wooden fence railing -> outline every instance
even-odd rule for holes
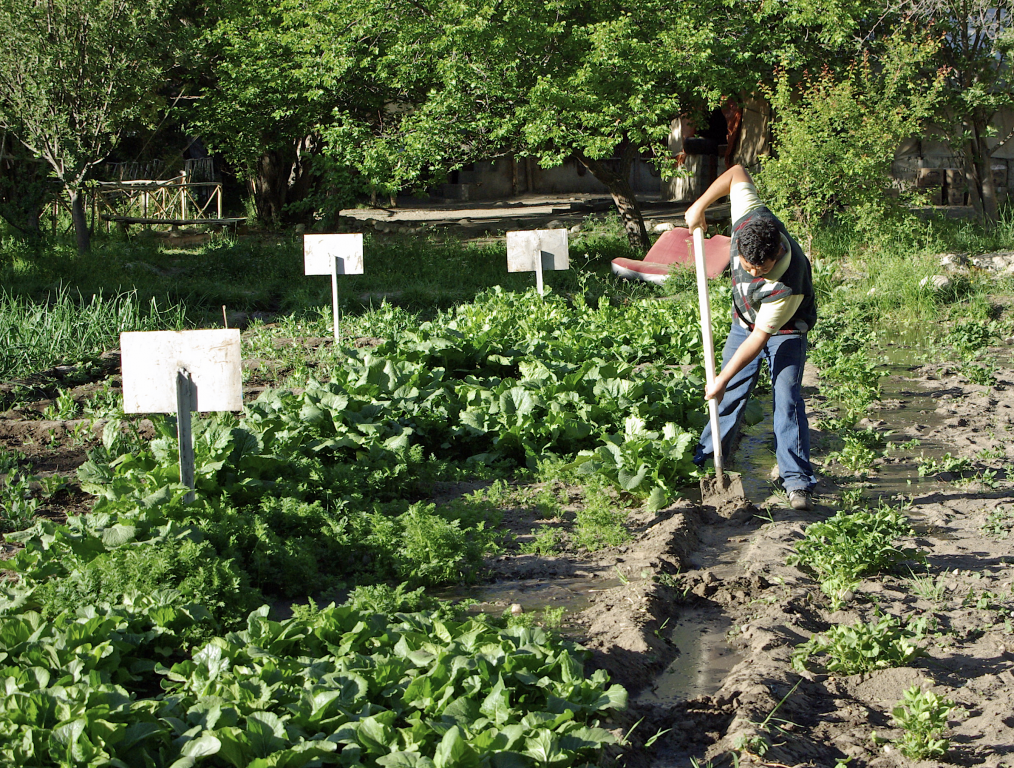
[[[190,182],[185,171],[180,176],[166,180],[129,180],[95,183],[92,200],[93,214],[108,222],[115,221],[134,223],[198,223],[204,221],[212,223],[225,221],[223,215],[222,186],[220,182]]]

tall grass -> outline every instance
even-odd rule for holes
[[[917,325],[924,329],[927,342],[940,330],[936,323],[966,316],[977,316],[988,310],[989,294],[1008,292],[1014,289],[1011,279],[984,272],[953,274],[941,266],[939,258],[942,253],[957,252],[975,255],[987,252],[1014,248],[1014,213],[1009,212],[997,227],[987,228],[974,221],[959,221],[936,217],[927,221],[912,216],[885,222],[876,236],[860,235],[855,229],[843,226],[825,226],[816,232],[813,242],[815,277],[818,284],[818,297],[827,310],[837,306],[861,311],[876,328],[887,329]],[[934,275],[946,275],[950,282],[943,290],[936,288],[930,280]]]
[[[74,295],[68,287],[61,287],[42,303],[0,291],[0,378],[18,377],[58,365],[81,363],[98,357],[104,350],[119,347],[119,332],[146,330],[178,330],[185,326],[184,306],[178,304],[162,309],[153,300],[146,306],[139,301],[135,292],[126,292],[107,298],[100,292],[87,299],[80,294]]]
[[[53,239],[34,244],[12,238],[0,240],[0,283],[12,294],[44,301],[54,285],[65,285],[86,295],[103,292],[106,296],[134,291],[142,304],[154,298],[162,305],[185,304],[192,325],[219,323],[223,304],[230,310],[314,315],[331,304],[330,283],[327,277],[303,275],[302,239],[296,235],[260,234],[234,238],[222,237],[194,247],[181,247],[143,232],[125,239],[119,235],[95,237],[91,254],[77,255],[69,243]],[[473,297],[496,284],[509,291],[523,291],[535,284],[533,273],[507,273],[505,243],[501,240],[461,241],[452,232],[365,236],[364,275],[341,277],[338,290],[343,313],[361,314],[386,302],[429,316]],[[571,265],[606,276],[612,257],[633,255],[617,216],[585,221],[585,231],[570,237]],[[570,292],[578,289],[576,274],[572,271],[548,273],[545,281],[557,291]]]

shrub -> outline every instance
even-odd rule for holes
[[[797,222],[809,238],[817,225],[833,216],[871,233],[882,224],[885,216],[902,212],[890,194],[890,168],[899,142],[921,133],[923,121],[930,116],[939,96],[943,78],[939,76],[924,87],[925,78],[916,76],[936,50],[936,42],[909,43],[897,35],[889,40],[884,53],[875,61],[867,55],[840,74],[827,68],[794,84],[786,70],[779,71],[774,88],[766,91],[777,116],[774,126],[775,155],[763,158],[758,180],[764,198],[779,217]]]

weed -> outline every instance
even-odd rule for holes
[[[537,620],[537,613],[523,611],[519,613],[514,613],[509,607],[502,615],[502,619],[505,620],[507,627],[513,627],[532,628],[536,626]]]
[[[426,595],[424,586],[411,591],[407,584],[403,583],[393,587],[386,584],[359,586],[352,590],[344,605],[366,614],[393,614],[403,612],[407,613],[435,609],[440,601],[433,597]]]
[[[124,417],[122,395],[112,389],[106,384],[89,399],[84,402],[83,407],[84,415],[94,419],[120,419]]]
[[[802,677],[793,686],[777,703],[762,721],[754,723],[759,733],[740,736],[734,747],[737,751],[744,752],[763,758],[772,746],[769,736],[771,727],[782,734],[787,733],[781,724],[791,725],[790,721],[780,718],[775,718],[775,715],[788,698],[794,693],[802,682]]]
[[[53,403],[45,408],[43,412],[43,418],[50,420],[59,420],[63,421],[72,419],[77,415],[78,409],[78,405],[69,391],[65,390],[60,390]]]
[[[736,740],[733,747],[737,751],[763,758],[771,747],[771,743],[767,737],[760,734],[744,735],[739,736]]]
[[[958,475],[970,469],[972,465],[969,459],[961,457],[957,457],[953,456],[949,453],[945,453],[944,456],[937,460],[923,456],[920,457],[918,468],[918,473],[920,477],[932,476],[944,473]]]
[[[566,544],[566,535],[562,530],[544,525],[534,535],[533,541],[527,542],[521,546],[520,551],[525,554],[535,554],[544,556],[556,554],[563,550]]]
[[[996,384],[996,378],[997,366],[991,361],[988,360],[979,362],[966,362],[959,366],[959,372],[971,382],[978,385],[985,386],[992,386]]]
[[[902,701],[892,711],[894,724],[905,732],[897,744],[899,749],[905,757],[914,760],[920,760],[930,758],[944,758],[949,748],[949,741],[941,737],[947,726],[948,715],[955,709],[954,701],[940,697],[931,691],[924,691],[918,686],[914,686],[904,692]]]
[[[71,430],[72,446],[78,446],[84,445],[90,437],[91,425],[88,421],[83,420],[75,424]]]
[[[624,526],[626,515],[624,511],[614,509],[612,499],[601,487],[592,486],[586,489],[585,504],[575,514],[575,524],[570,536],[575,546],[593,552],[608,546],[619,546],[630,541],[631,536]]]
[[[835,625],[822,634],[817,634],[796,648],[792,656],[793,667],[804,673],[811,658],[820,655],[825,656],[823,666],[828,672],[851,675],[883,668],[903,666],[925,652],[914,642],[924,636],[927,623],[925,619],[912,620],[905,624],[897,617],[882,615],[871,623],[852,625]]]
[[[981,461],[986,462],[998,459],[1004,459],[1006,455],[1002,447],[992,449],[988,448],[983,449],[975,456]]]
[[[0,486],[0,533],[24,530],[32,524],[35,513],[38,507],[38,501],[32,497],[28,476],[20,475],[10,472]]]
[[[904,442],[900,442],[888,443],[885,447],[882,454],[885,458],[897,452],[906,452],[911,451],[920,446],[921,442],[918,438],[914,438]]]
[[[973,607],[978,610],[994,610],[996,607],[996,601],[999,596],[987,590],[977,593],[974,588],[970,588],[962,603],[962,608],[968,608]]]
[[[551,608],[547,607],[543,609],[541,623],[545,628],[557,631],[561,628],[566,610],[564,607]]]
[[[831,599],[832,607],[836,609],[842,605],[844,592],[854,588],[860,577],[887,570],[904,561],[923,558],[919,550],[898,548],[894,543],[899,537],[912,536],[914,532],[903,514],[886,506],[882,506],[876,510],[857,510],[851,513],[841,511],[826,521],[812,524],[806,528],[804,538],[795,544],[795,554],[789,557],[788,564],[801,566],[814,574],[820,582],[822,591]]]
[[[873,430],[846,430],[841,433],[845,445],[838,451],[828,454],[827,460],[837,462],[854,474],[858,474],[870,468],[877,457],[877,453],[873,449],[872,445],[876,445],[881,439]]]
[[[534,500],[536,508],[542,519],[553,519],[562,516],[562,509],[559,501],[551,485],[545,484],[536,494]]]
[[[1006,540],[1014,529],[1014,508],[1008,505],[1001,505],[987,513],[986,519],[981,528],[985,534],[997,540]]]
[[[20,463],[25,462],[27,458],[24,453],[16,449],[10,449],[0,445],[0,474],[6,474],[16,469]]]
[[[939,574],[935,579],[928,576],[919,576],[912,572],[911,577],[906,580],[911,591],[918,596],[934,604],[942,604],[949,590],[945,580],[945,574]]]
[[[866,507],[862,488],[852,488],[843,490],[840,495],[840,502],[841,510],[847,512],[863,509]]]
[[[996,338],[995,325],[990,321],[971,319],[957,323],[947,334],[946,341],[961,354],[966,355],[976,353],[988,347]]]
[[[69,480],[63,476],[54,474],[46,477],[39,477],[38,481],[40,485],[40,494],[47,499],[53,497],[70,485]]]
[[[984,469],[979,472],[973,474],[967,477],[956,480],[954,484],[961,485],[969,485],[977,483],[987,488],[992,489],[997,488],[999,484],[997,480],[997,471],[992,469]]]
[[[501,479],[497,479],[485,488],[476,491],[469,495],[477,501],[483,500],[489,504],[495,506],[503,506],[509,503],[514,495],[513,490],[509,484]]]

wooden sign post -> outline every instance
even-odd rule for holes
[[[536,284],[539,295],[544,295],[544,286],[543,271],[569,270],[568,231],[563,229],[516,231],[506,233],[508,272],[534,271],[536,275]]]
[[[325,235],[304,235],[304,275],[332,275],[332,295],[334,326],[334,336],[336,344],[340,342],[339,325],[338,284],[337,275],[352,275],[363,274],[363,234],[327,234]]]
[[[185,504],[194,501],[194,457],[190,415],[194,411],[242,411],[242,387],[240,333],[238,328],[176,332],[169,331],[120,333],[120,341],[124,404],[124,413],[175,413],[177,417],[181,483],[191,489],[184,498]]]

